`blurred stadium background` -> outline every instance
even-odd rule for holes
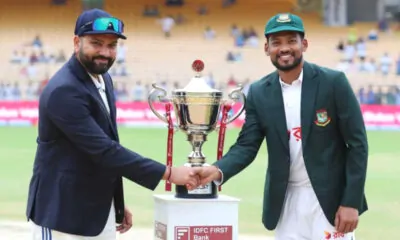
[[[120,43],[116,64],[110,71],[116,86],[115,91],[118,101],[118,115],[123,144],[144,154],[165,161],[166,129],[150,129],[162,125],[149,110],[146,101],[152,83],[157,82],[169,90],[184,86],[192,76],[191,64],[194,59],[202,59],[205,63],[205,77],[211,86],[227,92],[241,82],[245,92],[249,84],[274,70],[273,66],[263,52],[264,40],[263,32],[266,21],[273,15],[280,12],[294,12],[303,18],[310,46],[304,58],[308,61],[346,72],[361,105],[369,133],[371,149],[371,160],[367,190],[370,195],[371,209],[360,225],[359,239],[395,238],[400,220],[400,189],[393,187],[393,183],[400,180],[397,172],[400,168],[398,161],[400,133],[400,95],[400,0],[107,0],[0,0],[1,33],[0,38],[0,163],[0,220],[11,221],[24,220],[25,202],[35,149],[37,110],[37,98],[49,79],[69,58],[73,49],[72,37],[76,19],[83,9],[102,8],[124,21],[128,40]],[[242,198],[240,231],[251,234],[265,234],[260,222],[262,191],[265,163],[265,148],[258,155],[258,161],[224,188],[225,193]],[[133,209],[136,226],[152,228],[152,213],[151,193],[130,183],[124,185],[127,190],[127,201]],[[177,164],[183,163],[190,146],[180,134],[175,142]],[[214,159],[216,147],[214,135],[205,146],[209,158]],[[227,132],[226,150],[234,141],[238,132],[238,128]],[[243,118],[231,126],[238,127],[242,124]],[[0,235],[0,239],[17,239],[13,237]],[[149,143],[160,146],[156,152]],[[142,127],[133,129],[127,127],[132,125]],[[163,185],[156,190],[163,193]],[[10,228],[16,234],[21,231]],[[0,229],[6,225],[0,223]]]

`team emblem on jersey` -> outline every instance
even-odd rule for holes
[[[328,125],[330,123],[331,119],[328,115],[327,111],[325,109],[321,109],[316,112],[316,117],[315,124],[318,126],[324,127]]]

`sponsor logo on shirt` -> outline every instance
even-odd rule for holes
[[[302,138],[302,134],[301,127],[297,127],[293,128],[289,130],[288,129],[288,134],[289,140],[293,137],[296,141],[300,141]]]
[[[325,236],[326,237],[322,239],[325,240],[333,240],[337,239],[337,240],[341,239],[345,237],[345,234],[343,233],[336,232],[332,232],[324,231]]]

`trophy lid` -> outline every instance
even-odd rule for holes
[[[201,60],[195,60],[192,64],[192,68],[196,73],[195,75],[183,89],[177,89],[173,92],[197,93],[222,93],[222,92],[216,89],[211,88],[204,78],[201,73],[204,69],[204,62]]]

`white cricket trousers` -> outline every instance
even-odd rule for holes
[[[43,227],[37,225],[31,221],[32,225],[32,240],[116,240],[117,233],[116,230],[115,213],[114,204],[112,204],[107,222],[102,232],[98,236],[92,237],[87,237],[69,234],[64,233],[56,231]]]
[[[336,232],[335,227],[331,225],[324,214],[313,189],[311,186],[302,187],[298,186],[290,186],[289,184],[282,213],[275,232],[275,240],[327,240],[355,240],[354,233],[342,234]]]

